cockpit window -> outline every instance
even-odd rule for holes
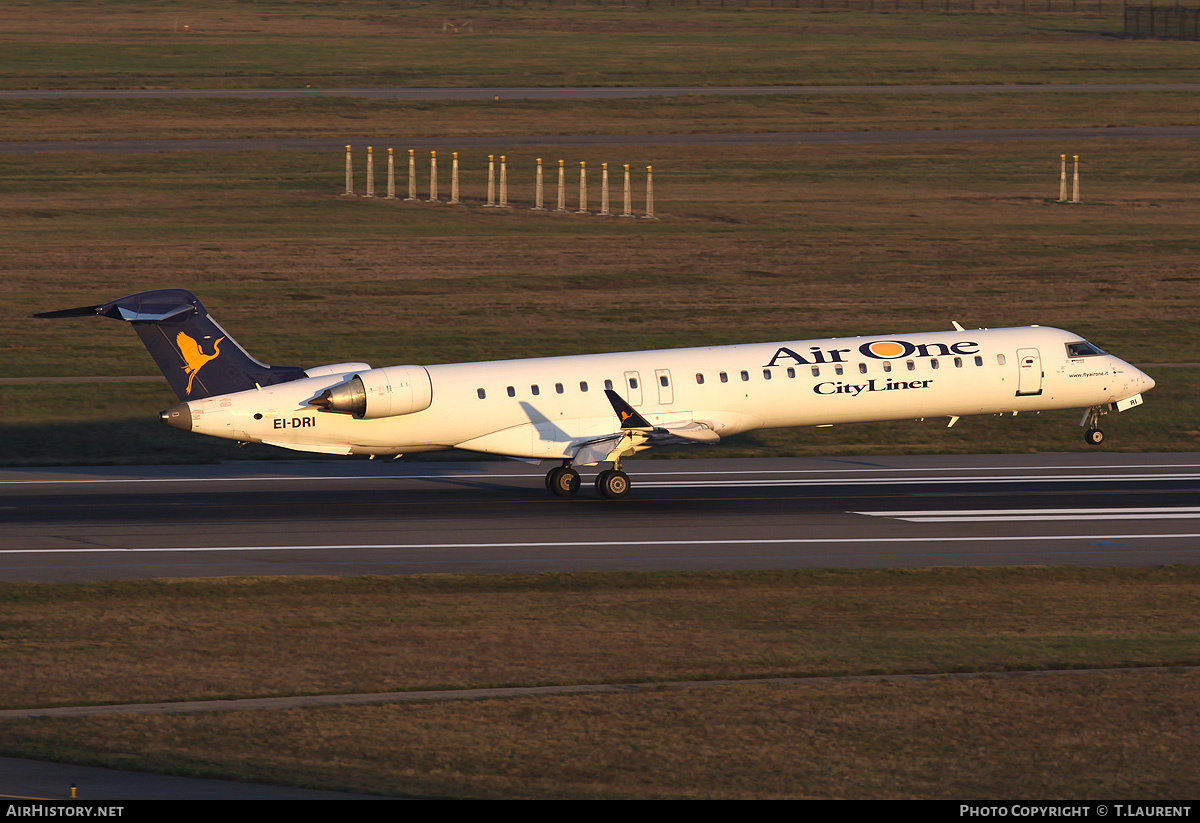
[[[1067,345],[1068,356],[1074,358],[1106,354],[1103,351],[1094,345],[1085,341],[1065,344]]]

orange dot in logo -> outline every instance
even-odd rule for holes
[[[873,342],[869,347],[871,353],[879,357],[888,358],[902,356],[906,349],[899,343],[892,341]]]

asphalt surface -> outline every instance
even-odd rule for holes
[[[208,152],[269,150],[284,151],[342,150],[349,143],[391,143],[405,147],[450,150],[473,148],[512,148],[566,146],[663,145],[699,146],[863,144],[884,144],[1040,141],[1049,140],[1074,141],[1096,139],[1200,139],[1200,126],[1166,126],[1162,127],[1123,127],[913,130],[875,131],[676,134],[540,135],[508,135],[440,137],[410,137],[402,135],[381,135],[329,138],[162,139],[0,142],[0,155],[29,154],[53,152],[82,152],[124,154],[189,151]]]
[[[377,797],[240,782],[181,777],[0,757],[0,798],[10,817],[21,816],[24,809],[33,806],[42,808],[42,813],[28,813],[29,817],[90,817],[77,807],[102,803],[107,806],[119,806],[120,801],[208,799],[241,800],[317,800],[386,799]],[[129,817],[133,814],[111,813],[107,817]],[[75,787],[75,799],[71,800],[72,785]]]
[[[1090,451],[1070,454],[741,460],[640,460],[626,463],[634,489],[625,501],[603,501],[593,491],[588,474],[577,498],[555,499],[544,488],[543,469],[514,462],[412,463],[369,461],[251,463],[193,467],[0,470],[0,580],[56,582],[159,577],[279,574],[401,574],[435,572],[525,572],[604,570],[805,568],[1057,564],[1141,566],[1200,562],[1200,453],[1130,455]]]
[[[635,483],[630,499],[601,501],[586,487],[572,500],[549,497],[540,468],[512,462],[401,463],[377,461],[247,463],[186,467],[0,469],[0,579],[54,581],[255,574],[399,574],[419,572],[527,572],[599,569],[716,569],[804,567],[1055,564],[1138,566],[1200,562],[1200,453],[1126,455],[1091,452],[1066,454],[806,459],[630,461],[626,466]],[[353,799],[350,795],[0,758],[0,797],[27,804],[69,797],[72,783],[85,803],[147,799]]]

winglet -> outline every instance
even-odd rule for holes
[[[622,430],[635,429],[653,429],[652,425],[648,422],[622,398],[614,391],[606,388],[605,393],[620,421]]]

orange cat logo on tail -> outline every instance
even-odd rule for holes
[[[197,341],[181,331],[176,338],[176,344],[186,364],[182,367],[189,378],[186,393],[191,395],[193,382],[196,375],[205,364],[219,356],[219,343],[223,341],[224,337],[217,339],[214,344],[214,352],[210,355],[204,353]]]

